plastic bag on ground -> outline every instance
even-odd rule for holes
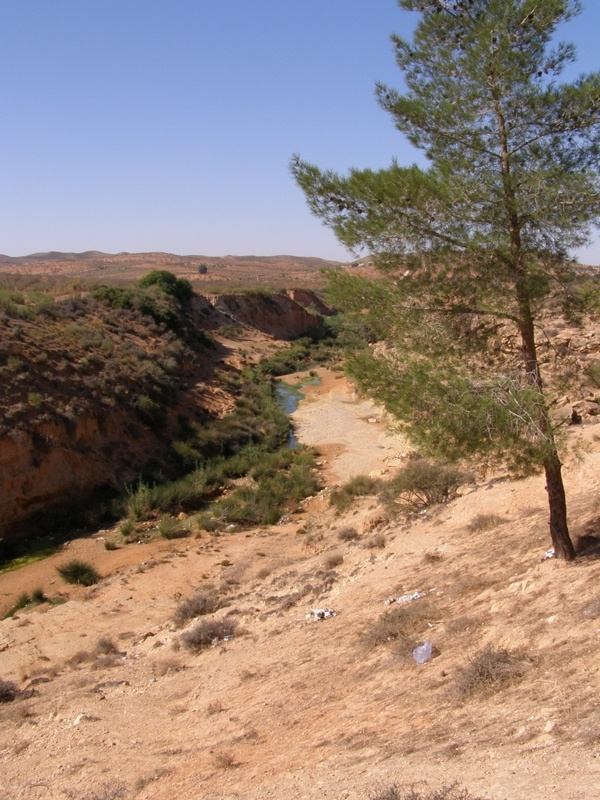
[[[413,651],[413,657],[416,663],[423,664],[430,660],[433,650],[432,644],[426,640],[422,645],[417,646]]]

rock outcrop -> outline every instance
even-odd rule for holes
[[[246,293],[248,294],[224,294],[211,297],[212,306],[218,311],[225,314],[236,322],[249,326],[278,339],[294,339],[302,336],[317,328],[321,323],[321,318],[315,314],[310,313],[301,305],[286,294]]]

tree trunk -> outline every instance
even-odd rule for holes
[[[507,231],[509,235],[515,281],[516,296],[519,309],[519,328],[522,341],[525,370],[540,397],[538,424],[549,445],[548,454],[543,462],[545,471],[550,515],[549,521],[551,538],[556,557],[568,560],[575,559],[575,552],[568,529],[566,499],[561,469],[561,464],[555,444],[550,417],[545,398],[538,362],[531,302],[523,261],[523,251],[521,237],[521,222],[518,211],[517,197],[512,179],[506,126],[493,76],[489,75],[489,79],[497,117],[501,159],[501,170],[507,219]]]
[[[576,554],[568,531],[566,501],[561,471],[561,464],[555,449],[552,454],[545,460],[544,465],[550,513],[550,534],[556,557],[568,560],[574,559]]]
[[[549,452],[543,463],[545,472],[550,515],[549,523],[551,538],[556,557],[568,560],[574,559],[576,554],[568,529],[566,499],[561,469],[561,464],[556,447],[551,422],[544,395],[543,386],[538,363],[533,322],[527,295],[521,282],[517,280],[517,290],[520,312],[520,331],[523,347],[523,354],[526,371],[540,395],[540,411],[539,424],[542,434],[547,438],[549,445]]]

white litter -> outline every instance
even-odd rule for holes
[[[329,618],[334,617],[338,614],[335,610],[327,608],[322,609],[313,609],[310,613],[306,615],[306,619],[323,620]]]
[[[424,641],[422,645],[416,647],[413,651],[413,657],[416,663],[423,664],[430,660],[432,656],[433,652],[433,648],[432,644],[428,641]]]
[[[408,595],[404,595],[397,598],[390,598],[384,602],[387,605],[391,605],[392,603],[396,603],[401,605],[406,604],[426,596],[426,592],[419,592],[417,591],[412,594]]]
[[[541,560],[543,561],[549,559],[554,558],[556,555],[555,550],[556,549],[552,548],[545,553]]]

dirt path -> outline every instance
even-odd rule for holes
[[[327,485],[340,484],[359,474],[383,475],[400,462],[409,448],[404,438],[390,430],[386,422],[384,410],[368,399],[359,397],[352,385],[342,373],[322,368],[316,371],[321,384],[307,386],[303,391],[305,395],[298,408],[292,415],[296,436],[301,443],[317,447],[324,457],[323,476]]]

